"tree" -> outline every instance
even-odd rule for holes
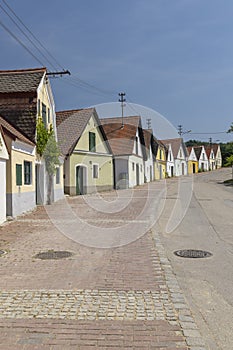
[[[232,166],[233,164],[233,155],[230,155],[230,156],[226,158],[226,161],[225,165],[228,166]]]
[[[37,153],[39,157],[43,157],[45,161],[45,165],[48,176],[48,183],[47,200],[47,204],[51,204],[52,200],[52,193],[53,177],[56,171],[56,167],[60,164],[59,159],[60,152],[58,147],[52,127],[48,130],[46,128],[41,117],[39,117],[37,123],[37,138],[36,147]]]
[[[53,178],[56,171],[57,166],[60,165],[59,158],[60,152],[56,141],[55,136],[53,131],[51,131],[44,151],[43,156],[45,160],[46,172],[47,170],[48,176],[48,187],[47,200],[47,204],[51,204],[52,200],[52,192]]]
[[[226,132],[228,133],[232,133],[233,131],[233,123],[232,123],[228,131]]]

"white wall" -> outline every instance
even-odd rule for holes
[[[0,224],[6,220],[6,160],[0,158],[0,182],[1,180],[0,189]]]

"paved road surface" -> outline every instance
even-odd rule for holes
[[[194,178],[193,194],[189,208],[182,222],[175,231],[166,234],[165,230],[167,221],[171,214],[171,209],[174,205],[175,199],[166,202],[166,205],[159,223],[157,229],[161,232],[163,237],[162,241],[175,273],[181,287],[190,305],[202,334],[211,350],[228,350],[233,349],[233,187],[227,187],[219,183],[225,180],[231,178],[231,169],[223,169],[209,173],[197,174]],[[214,255],[210,258],[204,259],[184,259],[177,257],[172,253],[179,249],[199,249],[209,251]],[[172,194],[174,198],[178,192],[176,181],[173,180],[168,183],[168,197]]]

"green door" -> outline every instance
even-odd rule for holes
[[[84,167],[81,166],[77,166],[76,169],[76,195],[80,195],[84,194]]]

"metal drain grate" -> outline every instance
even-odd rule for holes
[[[207,251],[197,250],[191,249],[187,249],[189,250],[179,250],[174,252],[174,254],[180,257],[187,258],[206,258],[212,256],[212,253],[211,253]]]
[[[48,252],[43,252],[36,254],[35,258],[41,259],[43,260],[62,259],[70,257],[73,255],[71,252],[67,251],[46,251]]]

